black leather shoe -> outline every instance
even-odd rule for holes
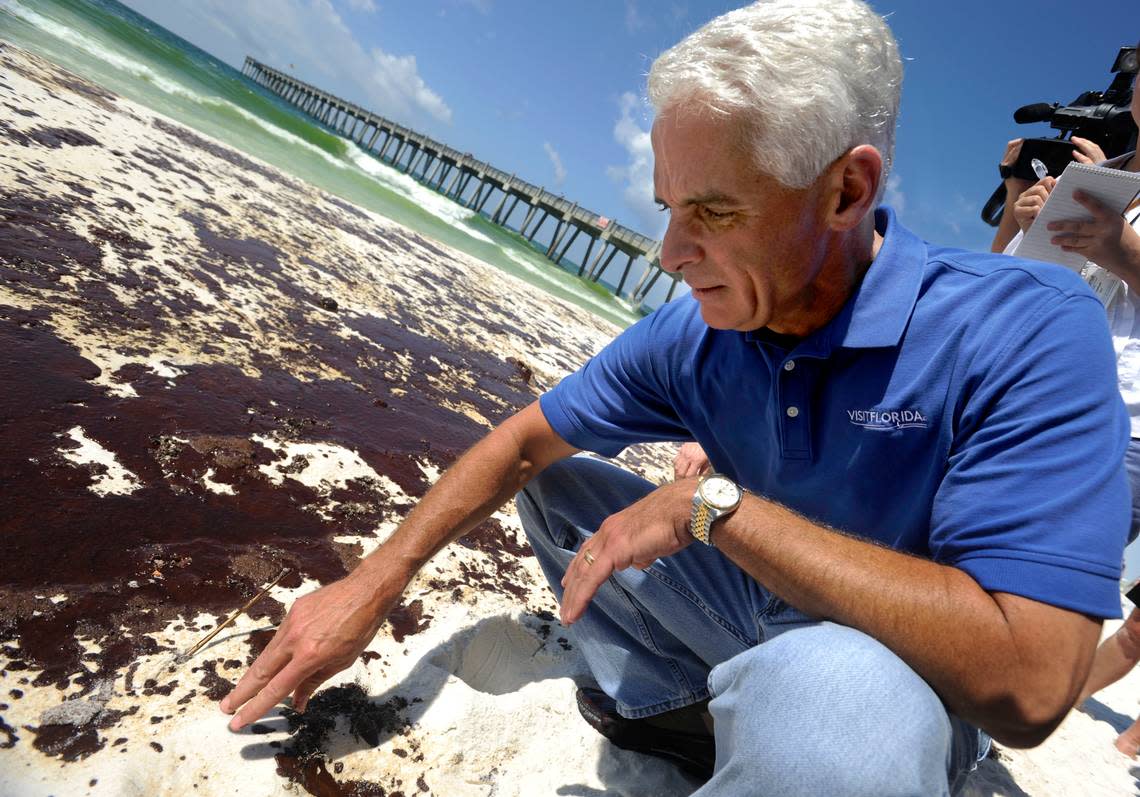
[[[660,728],[643,719],[627,719],[618,714],[615,701],[600,690],[581,686],[575,695],[578,708],[586,722],[619,748],[658,757],[672,762],[688,774],[705,781],[712,777],[715,760],[715,744],[712,734],[693,733]]]

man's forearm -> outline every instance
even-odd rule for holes
[[[425,495],[384,545],[364,560],[358,569],[365,576],[374,568],[398,568],[406,580],[410,580],[427,561],[445,546],[479,524],[505,503],[546,466],[557,459],[573,454],[575,450],[556,437],[543,418],[536,402],[503,423],[460,457]]]
[[[264,715],[271,708],[292,693],[296,710],[302,711],[316,688],[328,678],[353,664],[419,569],[448,542],[481,522],[546,465],[574,452],[549,426],[536,402],[507,420],[471,449],[434,486],[395,533],[348,576],[296,600],[276,634],[221,704],[222,711],[235,714],[229,726],[234,731]]]
[[[956,714],[980,726],[1005,743],[1020,746],[1037,744],[1062,719],[1084,680],[1099,631],[1099,624],[1085,617],[1012,596],[990,595],[963,571],[908,555],[815,525],[781,506],[749,497],[737,513],[719,524],[713,535],[716,546],[770,590],[803,611],[858,628],[886,645],[928,682]],[[1047,622],[1012,614],[1039,613]]]

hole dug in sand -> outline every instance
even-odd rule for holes
[[[527,614],[516,616],[499,616],[486,619],[455,637],[432,654],[424,661],[454,675],[475,690],[492,695],[501,695],[517,691],[533,682],[562,677],[589,678],[584,660],[563,637],[551,640],[551,627],[546,617]]]

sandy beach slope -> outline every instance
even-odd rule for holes
[[[695,785],[666,764],[615,749],[593,734],[572,708],[575,683],[589,679],[509,507],[431,562],[360,661],[316,697],[304,718],[283,709],[243,734],[229,734],[215,704],[262,647],[293,598],[342,575],[387,536],[443,469],[494,423],[528,402],[603,346],[617,329],[487,266],[316,189],[11,46],[0,49],[0,469],[4,568],[0,577],[0,795],[246,794],[471,795],[686,795]],[[1111,743],[1136,710],[1138,678],[1130,677],[1073,714],[1048,744],[1032,752],[1001,751],[974,776],[973,795],[1136,794],[1136,774]],[[173,658],[287,566],[293,571],[261,603],[187,663]],[[670,451],[660,447],[627,451],[623,463],[655,481],[666,479]]]

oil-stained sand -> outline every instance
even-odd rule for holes
[[[584,678],[581,662],[563,633],[551,634],[553,604],[509,506],[429,565],[356,667],[314,699],[309,712],[268,718],[247,734],[229,735],[214,705],[267,642],[292,598],[341,576],[385,537],[448,464],[490,428],[596,352],[617,331],[610,324],[122,99],[21,50],[0,49],[0,395],[0,475],[5,568],[0,572],[1,786],[24,793],[229,792],[236,776],[253,793],[269,793],[291,783],[314,794],[527,793],[533,733],[517,716],[527,685],[559,678],[563,694],[549,704],[586,754],[583,776],[591,778],[600,745],[572,715],[572,677]],[[294,572],[234,626],[184,665],[172,659],[284,568]],[[668,452],[645,450],[629,454],[630,465],[661,479]],[[517,688],[507,697],[479,687],[486,660]],[[482,740],[478,751],[455,742],[466,725]],[[685,791],[683,779],[649,776]]]

